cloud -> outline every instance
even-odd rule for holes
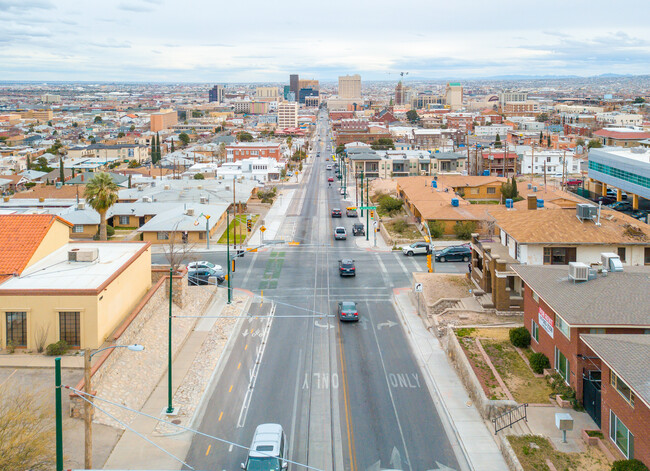
[[[131,44],[127,41],[118,43],[113,40],[109,40],[105,42],[90,42],[86,44],[95,47],[102,48],[115,49],[119,49],[132,48]]]
[[[149,2],[148,6],[144,4],[130,3],[122,2],[118,4],[117,8],[121,10],[140,13],[143,12],[150,12],[154,11],[154,9]]]
[[[53,3],[48,0],[0,0],[0,11],[11,12],[24,12],[35,9],[46,10],[54,9],[55,7]]]

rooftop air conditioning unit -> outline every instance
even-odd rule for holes
[[[85,210],[85,202],[79,202],[77,205],[77,209],[80,210]]]
[[[165,185],[164,188],[164,190],[170,190],[170,185]]]
[[[576,281],[587,281],[589,278],[589,271],[590,267],[582,262],[569,262],[569,279]]]
[[[207,204],[208,202],[208,198],[203,196],[201,197],[200,198],[200,203],[203,204]]]
[[[598,209],[595,205],[581,203],[576,205],[576,217],[582,221],[587,220],[591,220],[597,215]]]
[[[203,189],[203,185],[198,185],[197,188],[198,189],[200,190]]]
[[[614,253],[601,253],[601,261],[604,269],[608,270],[610,272],[618,272],[623,271],[623,266],[619,256]]]
[[[72,249],[68,251],[68,261],[73,262],[90,262],[95,261],[98,257],[98,248],[85,248],[83,249]]]
[[[185,212],[186,215],[190,216],[194,216],[194,208],[187,208]]]
[[[146,203],[150,203],[152,202],[152,198],[150,196],[146,196],[142,198],[142,201]]]
[[[230,189],[230,186],[226,186],[225,189],[227,191],[231,190]]]
[[[137,189],[139,191],[144,191],[144,187],[142,186],[138,186]]]

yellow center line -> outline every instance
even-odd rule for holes
[[[237,369],[240,369],[241,365],[241,361],[240,363],[238,363]]]
[[[340,322],[339,324],[339,334],[338,339],[340,356],[341,366],[341,373],[343,388],[345,411],[347,429],[348,445],[350,460],[350,471],[354,471],[357,469],[356,464],[356,451],[354,441],[353,429],[348,402],[348,391],[346,371],[346,364],[344,350],[341,338],[341,333]]]
[[[248,343],[247,345],[246,343],[244,351],[245,350],[246,351],[248,347]]]
[[[219,417],[218,421],[221,421],[223,415],[223,411],[221,411]]]
[[[208,456],[208,453],[209,455],[211,449],[211,445],[209,445],[206,451],[205,455]]]
[[[252,334],[254,330],[252,327],[250,330],[251,335]]]
[[[231,392],[233,388],[233,385],[231,385],[229,389],[229,392]]]

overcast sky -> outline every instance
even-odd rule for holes
[[[503,75],[547,75],[650,74],[650,29],[647,23],[650,10],[649,0],[548,0],[542,1],[499,0],[328,0],[315,2],[290,0],[271,1],[267,0],[0,0],[0,80],[82,80],[228,82],[286,82],[290,73],[299,73],[302,77],[330,80],[347,73],[360,73],[363,80],[395,80],[399,71],[408,71],[412,77],[457,79]]]

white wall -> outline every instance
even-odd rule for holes
[[[613,245],[603,244],[601,245],[593,245],[577,246],[576,253],[576,261],[587,264],[601,262],[601,253],[608,252],[617,253],[619,245]],[[520,249],[521,257],[521,262],[531,265],[543,265],[543,246],[539,245],[522,245]],[[623,264],[628,266],[635,265],[644,265],[644,246],[635,247],[627,246],[626,260]],[[568,243],[567,246],[572,246]]]

